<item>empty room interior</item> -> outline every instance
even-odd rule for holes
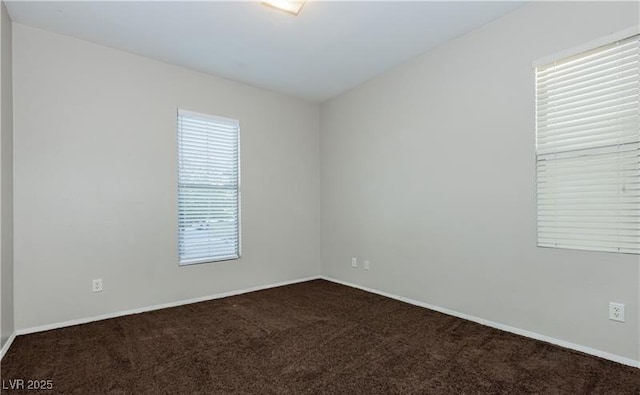
[[[636,1],[256,1],[219,1],[2,1],[0,24],[0,301],[1,393],[170,394],[640,394],[640,3]]]

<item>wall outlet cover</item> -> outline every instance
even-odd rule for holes
[[[93,292],[102,292],[103,288],[102,287],[102,280],[100,279],[94,279],[92,283],[92,288]]]
[[[625,311],[624,309],[625,305],[620,303],[609,302],[609,319],[612,320],[621,322],[625,322]]]

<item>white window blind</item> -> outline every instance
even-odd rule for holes
[[[178,229],[178,251],[181,265],[232,259],[238,258],[240,253],[239,218],[239,121],[216,117],[182,110],[178,110],[177,130],[178,140]]]
[[[537,215],[538,246],[640,254],[640,167],[639,163],[640,135],[640,36],[636,35],[589,51],[536,68],[536,115]]]

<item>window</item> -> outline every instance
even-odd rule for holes
[[[536,141],[538,246],[640,254],[640,168],[639,164],[640,144],[640,36],[636,35],[536,68]]]
[[[179,110],[177,118],[178,153],[178,248],[180,265],[184,265],[223,260],[236,259],[240,256],[239,217],[239,121]]]

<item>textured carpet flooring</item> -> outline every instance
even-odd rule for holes
[[[536,393],[545,394],[640,394],[640,370],[564,349],[386,298],[321,280],[308,282],[232,297],[17,337],[2,363],[1,372],[5,387],[13,379],[51,379],[55,393],[100,394],[226,394],[230,393],[291,394],[474,394],[493,393],[516,394]]]

